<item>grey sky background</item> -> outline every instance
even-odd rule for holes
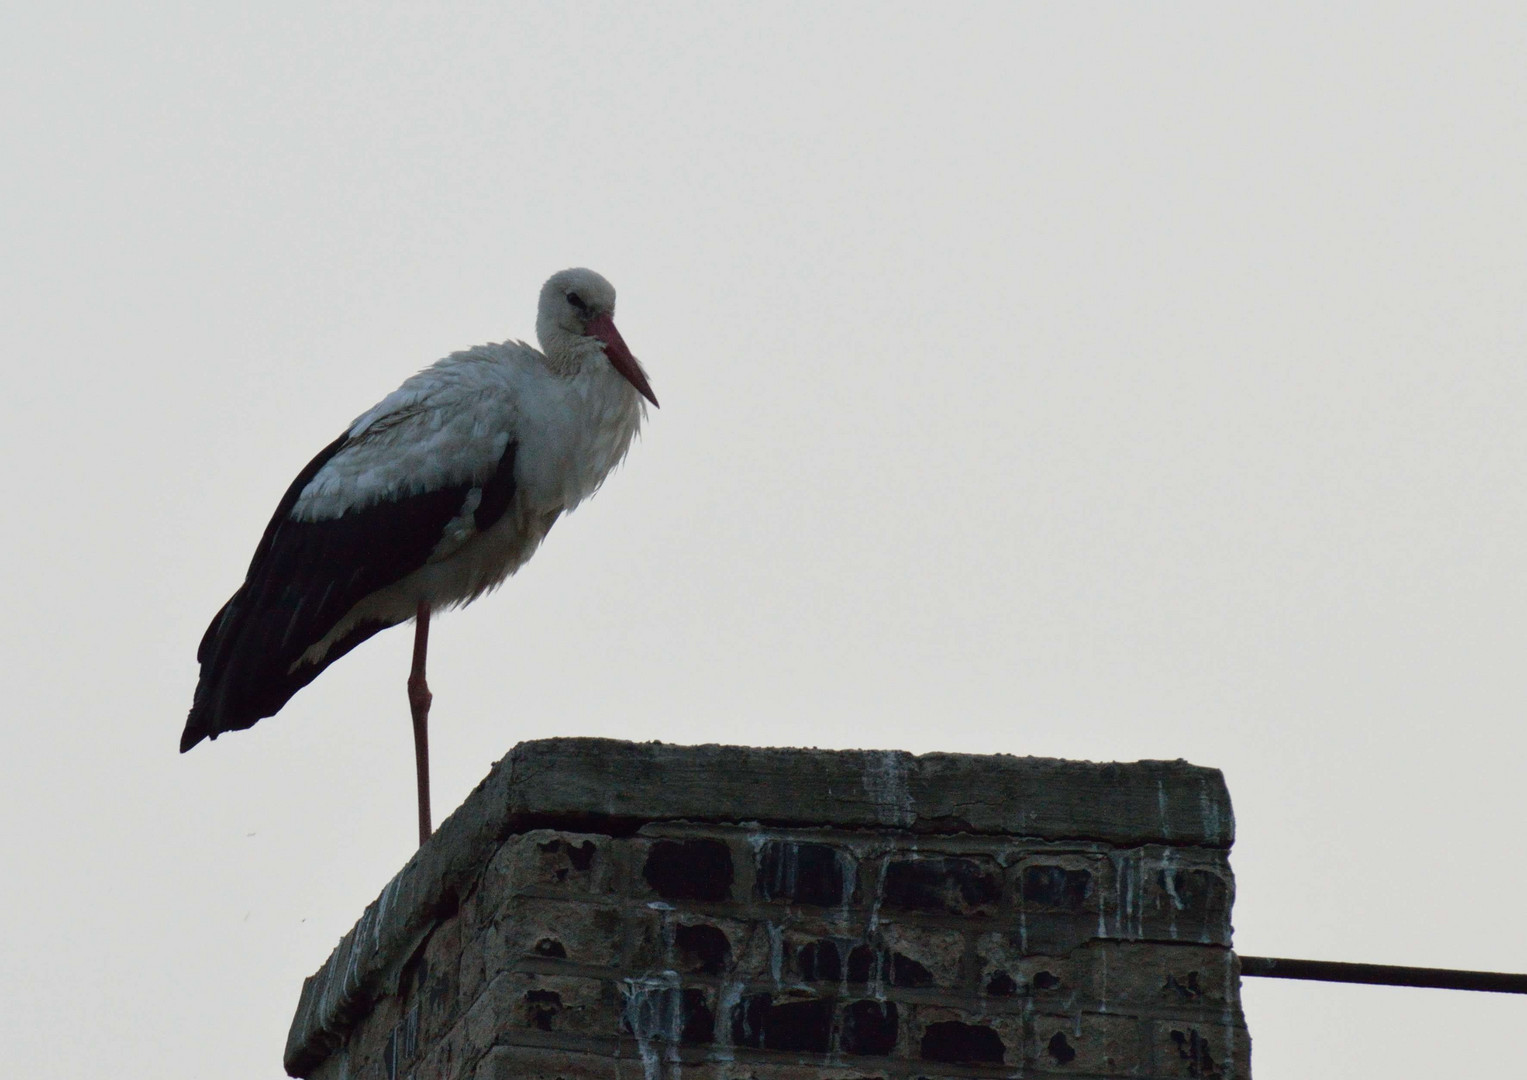
[[[411,852],[414,836],[406,629],[381,635],[254,729],[177,756],[201,630],[237,583],[276,499],[310,455],[413,370],[458,347],[533,334],[535,291],[552,270],[587,264],[620,289],[619,324],[664,404],[623,468],[500,593],[433,626],[435,807],[442,818],[517,740],[555,735],[1188,760],[1225,769],[1238,815],[1236,945],[1247,953],[1527,971],[1521,915],[1527,552],[1527,8],[1383,3],[1339,5],[724,5],[12,4],[0,14],[0,266],[3,345],[5,749],[0,758],[0,1072],[19,1077],[275,1077],[299,986]],[[1244,996],[1259,1077],[1503,1075],[1518,1061],[1527,1003],[1501,996],[1251,982]]]

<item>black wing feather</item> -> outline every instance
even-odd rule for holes
[[[323,521],[294,521],[290,514],[303,489],[349,440],[342,435],[313,459],[291,484],[264,532],[243,585],[212,620],[197,652],[202,674],[181,741],[182,753],[203,739],[250,726],[275,712],[330,664],[391,623],[378,621],[359,624],[333,645],[319,663],[296,663],[367,595],[397,582],[423,565],[474,485],[483,489],[473,522],[480,531],[503,517],[513,499],[515,443],[510,442],[491,477],[385,501]]]

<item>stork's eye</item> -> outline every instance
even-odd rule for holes
[[[570,292],[566,296],[567,301],[576,308],[581,311],[587,311],[587,305],[583,299],[575,293]]]

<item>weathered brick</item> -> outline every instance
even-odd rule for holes
[[[405,1076],[407,1080],[464,1080],[472,1075],[473,1066],[481,1055],[482,1049],[471,1044],[466,1036],[466,1023],[464,1019],[456,1025],[443,1037],[430,1046],[418,1064]],[[355,1080],[366,1080],[358,1076]]]
[[[1018,994],[1020,988],[1017,982],[1010,973],[1003,969],[998,968],[991,971],[984,981],[984,993],[991,997],[1004,998],[1011,997]]]
[[[493,977],[467,1009],[458,1025],[463,1045],[475,1048],[485,1048],[493,1044],[499,1032],[509,1026],[516,995],[511,973],[506,972]]]
[[[621,985],[621,1028],[641,1040],[684,1046],[708,1045],[715,1041],[716,1027],[713,993],[706,988],[682,985],[672,972],[657,976],[624,980]]]
[[[958,833],[974,788],[939,817],[898,810],[920,826],[790,827],[772,816],[756,827],[726,819],[607,817],[613,835],[544,828],[518,835],[477,811],[469,840],[483,852],[475,870],[469,857],[426,849],[393,883],[308,989],[288,1049],[288,1064],[320,1080],[818,1080],[941,1080],[997,1075],[1246,1079],[1250,1044],[1241,1024],[1236,966],[1227,949],[1233,882],[1225,855],[1229,812],[1202,823],[1217,846],[1192,846],[1189,816],[1179,813],[1155,832],[1121,822],[1122,841],[1070,839],[1113,835],[1046,820],[1035,833],[1027,816],[1012,819],[1013,835]],[[864,779],[877,798],[901,806],[897,773],[881,771]],[[1156,820],[1162,809],[1154,779],[1139,806]],[[858,798],[858,786],[835,786],[831,798]],[[1119,783],[1136,783],[1130,766],[1113,767]],[[607,812],[596,807],[574,820],[585,826]],[[1151,776],[1171,776],[1176,766],[1157,764]]]
[[[730,1018],[732,1045],[759,1049],[824,1054],[830,1049],[834,1005],[831,1000],[795,995],[777,997],[769,993],[750,995],[733,1007]]]
[[[515,1028],[583,1035],[618,1035],[619,1009],[612,987],[602,980],[575,976],[546,975],[531,973],[511,973],[504,993],[509,1003],[507,1009],[501,1005],[497,1014],[500,1031]]]
[[[1048,909],[1077,912],[1096,909],[1094,874],[1090,869],[1064,866],[1053,863],[1031,863],[1022,868],[1018,881],[1019,898],[1026,909]]]
[[[600,1055],[518,1046],[497,1046],[481,1059],[472,1075],[474,1080],[635,1080],[643,1075],[640,1062],[621,1061]]]
[[[1198,1080],[1247,1080],[1250,1076],[1250,1039],[1244,1027],[1222,1024],[1157,1020],[1151,1026],[1156,1071],[1159,1076],[1191,1078]]]
[[[675,969],[683,973],[720,975],[729,969],[732,961],[732,949],[726,929],[714,922],[696,921],[674,925],[673,957]]]
[[[484,984],[486,972],[485,953],[488,937],[496,931],[490,928],[484,928],[470,934],[463,934],[463,943],[458,967],[457,986],[461,1002],[466,1003],[473,1001]]]
[[[389,1079],[402,1075],[417,1058],[422,1047],[427,1047],[428,1043],[421,1040],[419,1005],[416,1001],[411,1007],[405,1009],[399,1022],[393,1027],[383,1051],[382,1059],[385,1072]]]
[[[522,896],[511,899],[501,907],[499,919],[487,939],[493,962],[499,969],[532,959],[564,959],[580,964],[603,966],[616,964],[620,942],[621,912],[613,906],[577,901]]]
[[[894,1052],[900,1036],[900,1014],[896,1002],[874,1000],[858,1000],[844,1005],[840,1042],[843,1053],[855,1056],[887,1056]]]
[[[693,915],[682,917],[666,906],[643,905],[625,910],[618,963],[627,972],[672,968],[683,973],[718,975],[744,970],[764,972],[769,971],[768,938],[763,928],[742,921],[720,917]]]
[[[789,957],[801,946],[814,939],[806,936],[797,936],[765,921],[757,920],[747,923],[715,920],[718,925],[728,928],[733,957],[729,976],[746,982],[773,981],[777,972],[782,977],[789,977]]]
[[[1228,946],[1230,942],[1230,912],[1233,901],[1233,884],[1226,865],[1211,852],[1154,846],[1147,848],[1113,852],[1109,858],[1114,885],[1103,897],[1105,936],[1123,939],[1202,943]]]
[[[805,1064],[792,1062],[782,1054],[773,1060],[715,1061],[683,1065],[682,1080],[889,1080],[890,1075],[885,1069],[876,1067],[872,1059],[856,1058],[843,1066],[821,1061]],[[933,1080],[918,1073],[918,1080]]]
[[[1230,882],[1220,873],[1207,867],[1159,866],[1148,880],[1146,899],[1153,918],[1147,917],[1158,935],[1178,940],[1229,945],[1229,921],[1233,892]]]
[[[1010,1050],[998,1031],[988,1024],[972,1023],[962,1021],[946,1020],[933,1022],[923,1027],[918,1055],[922,1061],[965,1066],[1006,1064]]]
[[[426,1043],[434,1040],[455,1024],[466,1004],[461,997],[459,980],[462,931],[459,920],[452,919],[434,935],[413,967],[406,992],[408,1004],[417,1010],[420,1036]]]
[[[1024,1039],[1024,1025],[1021,1015],[996,1015],[935,1005],[919,1004],[904,1009],[903,1036],[907,1056],[932,1065],[939,1064],[969,1066],[1003,1064],[1014,1067],[1021,1061]]]
[[[801,981],[837,983],[843,978],[845,961],[842,943],[830,938],[820,938],[807,941],[803,944],[795,944],[792,952],[794,973]]]
[[[1087,950],[1097,970],[1097,997],[1177,1011],[1186,1017],[1204,1013],[1220,1013],[1228,1007],[1239,1008],[1239,975],[1233,952],[1218,947],[1190,945],[1165,947],[1151,943],[1096,943]]]
[[[886,867],[881,888],[883,903],[886,910],[955,915],[969,917],[984,917],[996,914],[1002,895],[1001,877],[994,861],[982,858],[945,857],[941,858],[892,858]]]
[[[657,839],[649,842],[642,867],[642,879],[652,894],[666,901],[722,902],[731,898],[735,873],[731,847],[725,842],[717,838],[699,837],[690,839]]]
[[[754,890],[761,899],[824,907],[839,906],[848,900],[847,894],[855,875],[853,855],[829,844],[791,840],[772,839],[765,842],[758,851]]]
[[[980,967],[979,982],[989,996],[1031,996],[1040,1001],[1070,999],[1079,994],[1090,995],[1092,990],[1089,954],[1081,949],[1055,955],[1033,955],[1024,949],[1022,934],[993,932],[979,935],[976,948]],[[1015,984],[1005,994],[994,994],[991,987],[1000,975]]]
[[[349,1042],[350,1067],[357,1076],[370,1064],[381,1062],[388,1042],[401,1016],[402,1001],[398,997],[388,996],[376,1002],[362,1024],[356,1029]]]
[[[1144,1073],[1149,1065],[1148,1031],[1145,1024],[1135,1017],[1084,1013],[1061,1016],[1039,1014],[1033,1018],[1030,1029],[1032,1033],[1024,1052],[1025,1063],[1041,1070],[1126,1076]]]
[[[955,988],[961,985],[965,937],[961,930],[943,927],[922,927],[909,923],[890,922],[881,924],[878,936],[889,961],[888,981],[891,986]]]
[[[602,835],[536,830],[509,839],[503,843],[487,864],[481,888],[488,896],[504,900],[523,893],[557,893],[581,896],[606,893],[609,889],[608,849],[612,839]],[[479,920],[496,917],[496,912],[479,908]]]

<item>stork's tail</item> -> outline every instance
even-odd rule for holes
[[[190,710],[180,741],[180,753],[184,753],[205,739],[217,737],[215,732],[206,711],[200,702],[196,702]]]

